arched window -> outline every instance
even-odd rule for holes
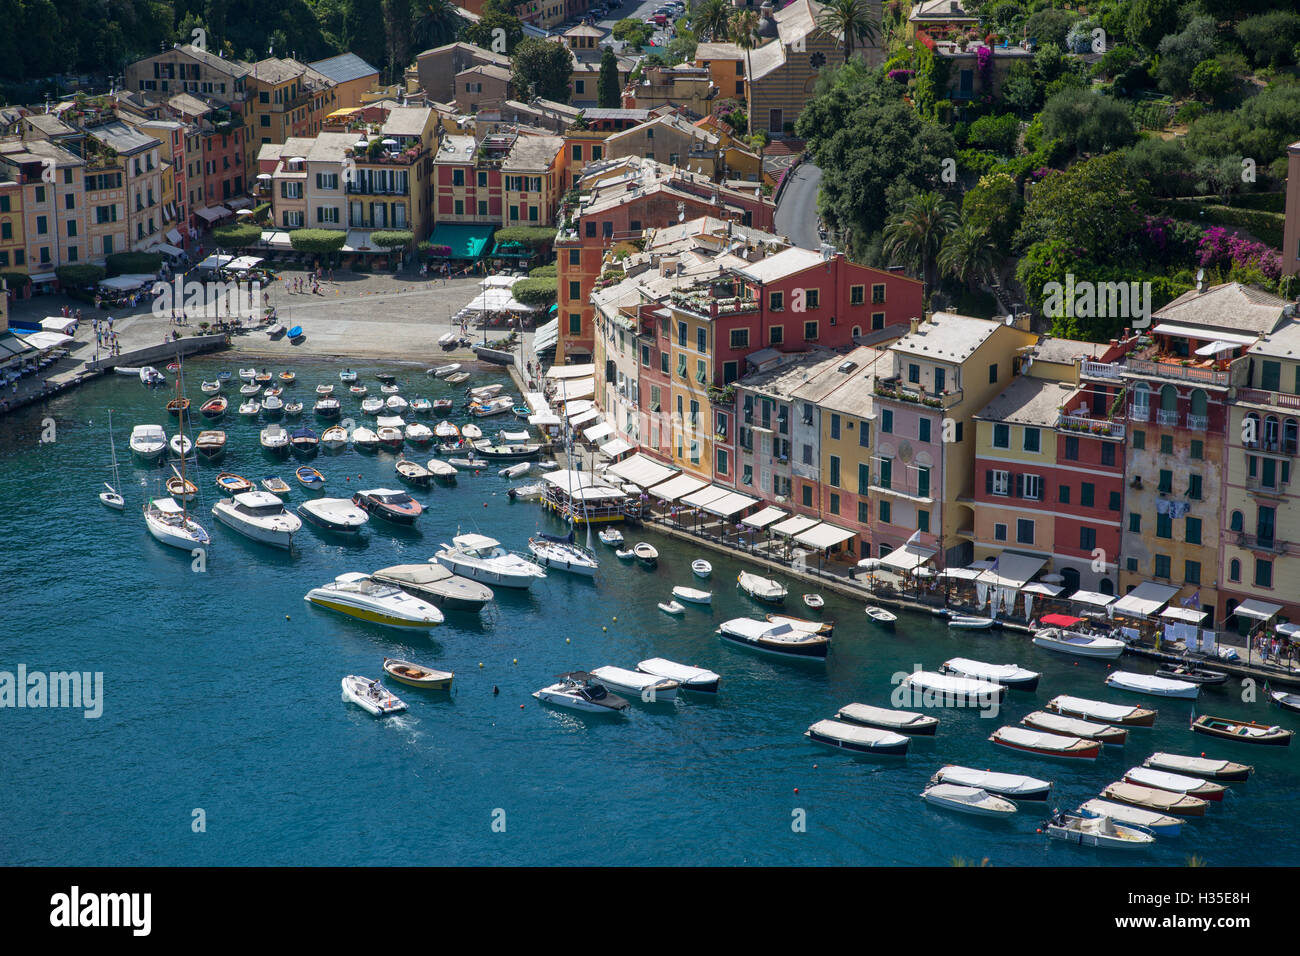
[[[1230,561],[1229,568],[1229,580],[1236,582],[1240,580],[1241,568],[1241,564],[1240,560],[1235,558]]]
[[[1108,578],[1102,578],[1099,584],[1099,592],[1105,595],[1112,595],[1115,593],[1114,588],[1114,584],[1112,580]]]
[[[1273,415],[1268,415],[1264,421],[1264,430],[1263,435],[1264,449],[1272,451],[1277,451],[1280,446],[1280,436],[1279,419]]]
[[[862,334],[861,327],[859,326],[854,326],[852,330],[852,336],[856,338]]]
[[[1178,393],[1176,387],[1167,383],[1161,390],[1161,403],[1160,407],[1162,411],[1176,411],[1178,402]]]
[[[1244,529],[1244,520],[1243,513],[1239,510],[1235,510],[1231,512],[1230,521],[1230,530],[1236,532],[1242,532]]]
[[[1262,435],[1262,428],[1260,416],[1254,412],[1250,412],[1245,417],[1243,424],[1242,441],[1245,447],[1257,447]]]
[[[1200,389],[1196,389],[1191,393],[1190,400],[1190,414],[1205,417],[1208,413],[1208,399],[1206,393]]]

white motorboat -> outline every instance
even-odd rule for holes
[[[270,418],[277,418],[283,415],[284,407],[284,402],[280,397],[273,395],[269,395],[263,401],[262,406],[264,413]]]
[[[451,363],[430,369],[428,373],[438,378],[444,378],[458,371],[461,367],[460,363]]]
[[[1019,811],[1014,803],[999,796],[995,796],[980,788],[947,783],[939,783],[929,787],[920,795],[930,804],[945,808],[987,817],[1007,818]]]
[[[1014,664],[995,664],[958,657],[947,660],[941,667],[942,672],[983,680],[1004,685],[1009,688],[1026,691],[1034,691],[1037,687],[1041,674],[1027,669]]]
[[[674,600],[666,602],[659,602],[657,606],[662,611],[668,614],[675,615],[681,615],[685,613],[685,606]]]
[[[211,539],[205,529],[186,512],[183,505],[170,498],[149,499],[144,506],[143,513],[149,533],[161,543],[190,552],[197,548],[206,548]]]
[[[993,618],[959,614],[949,614],[947,621],[950,628],[973,630],[983,630],[990,629],[994,624]]]
[[[1214,780],[1225,781],[1246,781],[1254,770],[1252,766],[1220,759],[1179,755],[1162,752],[1155,752],[1143,762],[1148,767],[1185,774],[1190,774]]]
[[[424,446],[430,444],[434,438],[431,429],[427,426],[418,422],[413,422],[405,426],[405,440],[416,446]]]
[[[1081,657],[1110,660],[1116,659],[1123,653],[1125,646],[1124,642],[1116,639],[1074,631],[1064,631],[1058,628],[1044,628],[1035,632],[1032,641],[1036,646],[1049,650]]]
[[[1068,716],[1097,721],[1112,725],[1131,727],[1136,726],[1151,727],[1154,723],[1157,711],[1135,706],[1123,705],[1091,700],[1065,695],[1058,695],[1044,706],[1045,710]]]
[[[313,409],[314,414],[321,418],[330,419],[338,418],[341,413],[341,406],[339,400],[331,397],[325,397],[320,399],[314,404]]]
[[[815,610],[821,610],[825,604],[824,598],[820,594],[814,593],[805,593],[802,598],[805,605],[809,608]]]
[[[828,653],[830,641],[826,635],[811,633],[793,628],[789,624],[755,620],[751,618],[737,618],[724,622],[717,630],[723,640],[768,653],[794,658],[824,661]]]
[[[242,368],[238,370],[238,376],[242,381],[251,382],[255,379],[257,373],[255,368]]]
[[[393,383],[386,383],[381,385],[380,392],[384,395],[394,395],[399,393],[400,387]]]
[[[490,384],[488,385],[466,389],[466,393],[470,400],[481,402],[498,396],[504,390],[504,385],[500,384]]]
[[[594,553],[587,549],[574,543],[572,532],[564,540],[542,534],[529,539],[528,548],[539,563],[550,569],[561,570],[589,577],[594,576],[599,563]]]
[[[681,586],[677,586],[672,589],[672,594],[674,598],[690,603],[705,605],[711,604],[712,600],[712,593],[710,592]]]
[[[367,386],[355,384],[350,386],[349,387],[349,393],[353,396],[359,399],[364,399],[368,394],[369,390]]]
[[[1127,671],[1113,671],[1104,679],[1108,686],[1139,693],[1155,696],[1186,699],[1195,699],[1199,696],[1200,684],[1170,679]]]
[[[978,788],[999,796],[1018,801],[1048,801],[1053,786],[1051,782],[1024,775],[996,772],[946,764],[930,778],[933,784],[944,783]]]
[[[296,417],[302,414],[303,408],[303,403],[299,401],[290,401],[285,403],[284,412],[287,417]]]
[[[846,722],[889,730],[911,736],[934,736],[940,723],[939,719],[928,715],[859,703],[851,703],[839,709],[836,716]]]
[[[780,604],[784,602],[788,592],[786,587],[775,580],[766,578],[747,572],[742,571],[738,575],[737,582],[740,589],[750,596],[762,602],[773,604]]]
[[[129,441],[129,445],[131,452],[144,461],[149,462],[157,461],[168,446],[166,435],[161,425],[148,424],[134,426]]]
[[[633,560],[635,556],[633,548],[627,548],[625,549],[616,549],[615,554],[618,559],[628,561]]]
[[[317,385],[315,389],[316,394],[323,397],[332,395],[334,391],[334,385],[323,383]]]
[[[255,383],[251,382],[240,387],[240,395],[247,397],[257,396],[261,391],[261,386]]]
[[[168,444],[172,454],[175,458],[189,457],[194,448],[193,442],[184,433],[179,433],[171,437]]]
[[[297,509],[299,515],[316,526],[331,531],[350,534],[359,532],[369,519],[368,513],[345,498],[318,498],[303,502]]]
[[[392,585],[375,581],[368,575],[356,572],[337,575],[333,582],[311,590],[303,598],[310,603],[363,621],[403,630],[411,629],[425,630],[442,623],[444,619],[442,612],[436,607]]]
[[[496,397],[485,401],[472,403],[469,407],[470,413],[476,417],[488,417],[512,412],[514,403],[512,398],[508,396]]]
[[[1102,848],[1143,849],[1155,844],[1155,836],[1134,826],[1115,823],[1109,816],[1085,817],[1058,813],[1045,827],[1050,838],[1077,844]]]
[[[1183,821],[1177,817],[1145,809],[1098,798],[1087,800],[1077,809],[1080,816],[1092,818],[1107,816],[1120,823],[1138,826],[1151,831],[1158,836],[1177,836],[1180,832]]]
[[[239,413],[242,417],[249,418],[255,418],[260,414],[261,406],[259,402],[250,399],[239,406]]]
[[[886,609],[876,606],[866,606],[865,611],[866,615],[875,623],[883,627],[892,629],[897,620],[897,615]]]
[[[427,469],[434,478],[451,483],[455,483],[458,472],[456,468],[450,464],[434,457],[428,461],[426,465]]]
[[[404,398],[397,394],[393,394],[388,396],[384,403],[389,411],[400,412],[407,408],[408,402]]]
[[[406,704],[381,685],[378,681],[356,675],[347,675],[342,680],[343,699],[360,707],[375,716],[380,717],[401,712],[407,709]]]
[[[291,548],[294,534],[301,528],[302,522],[297,516],[286,511],[280,498],[266,491],[253,491],[239,494],[233,497],[219,500],[212,508],[212,515],[220,522],[235,531],[255,541],[286,549]]]
[[[1081,738],[1034,731],[1023,727],[1007,725],[999,728],[988,738],[991,742],[1019,751],[1044,756],[1074,759],[1096,760],[1102,748],[1101,742],[1085,740]]]
[[[646,567],[652,568],[657,566],[658,556],[658,552],[655,547],[646,542],[640,542],[632,547],[633,554],[637,561]]]
[[[497,540],[480,534],[462,534],[454,537],[451,545],[443,544],[432,560],[448,568],[458,575],[487,584],[527,590],[537,580],[546,578],[546,573],[536,562],[517,553],[505,550]]]
[[[1123,746],[1127,741],[1128,729],[1044,711],[1034,711],[1021,719],[1021,724],[1031,729],[1066,736],[1071,736],[1115,746]]]
[[[147,366],[138,369],[138,375],[142,384],[149,387],[154,387],[163,385],[166,381],[165,376],[155,368]]]
[[[808,739],[822,745],[858,754],[889,755],[899,756],[906,754],[910,743],[909,738],[889,731],[828,719],[818,721],[809,727],[805,734]]]
[[[581,670],[558,675],[557,682],[539,690],[531,696],[545,703],[589,713],[622,713],[630,707],[627,700],[609,692],[607,688],[590,674]]]
[[[599,532],[598,537],[602,543],[612,547],[616,547],[624,543],[624,535],[616,528],[609,528]]]
[[[701,578],[708,578],[712,572],[712,566],[707,560],[701,559],[697,559],[691,562],[691,569],[695,576]]]
[[[319,439],[319,446],[329,451],[338,451],[346,448],[348,439],[346,429],[340,425],[335,425],[324,430]]]
[[[714,694],[718,692],[721,678],[717,673],[704,669],[679,663],[661,658],[651,658],[638,663],[638,670],[651,675],[675,680],[683,691]]]
[[[1125,774],[1123,779],[1129,783],[1192,796],[1205,800],[1222,801],[1228,788],[1222,784],[1202,778],[1173,773],[1143,766],[1130,768]]]
[[[1003,685],[982,680],[926,671],[915,671],[902,680],[902,686],[907,687],[914,706],[987,706],[1001,700],[1007,690]]]
[[[358,373],[348,368],[339,373],[339,381],[345,384],[351,384],[357,382],[358,378]]]
[[[376,451],[380,445],[378,433],[366,427],[356,427],[352,434],[352,441],[354,448],[360,451]]]
[[[386,405],[383,399],[373,397],[363,399],[362,406],[362,410],[364,414],[376,415],[385,410]]]
[[[461,433],[459,427],[447,420],[444,420],[437,423],[434,427],[434,432],[435,436],[446,441],[450,441],[459,438]]]
[[[666,702],[675,700],[680,685],[677,681],[643,672],[608,665],[591,669],[590,673],[609,689],[619,693],[633,694],[644,703]]]
[[[290,435],[282,426],[275,424],[269,424],[260,432],[260,445],[268,453],[280,456],[286,455],[290,448]]]

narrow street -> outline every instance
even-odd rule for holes
[[[785,185],[775,213],[775,232],[787,236],[791,242],[800,247],[815,250],[820,248],[820,239],[818,229],[817,198],[823,170],[807,162],[797,168]]]

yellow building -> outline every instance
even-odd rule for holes
[[[23,188],[19,182],[8,175],[0,176],[0,218],[0,272],[10,272],[27,273],[27,268],[23,206]]]
[[[712,481],[714,464],[713,431],[710,425],[711,406],[708,391],[711,379],[714,329],[710,319],[677,306],[670,300],[666,304],[667,318],[660,318],[660,342],[667,345],[670,383],[667,405],[663,410],[671,429],[670,453],[672,464],[688,473]]]
[[[562,194],[561,188],[560,159],[565,140],[558,136],[521,136],[516,141],[501,166],[503,189],[503,226],[549,226],[554,224],[554,214]]]
[[[433,224],[430,202],[432,191],[432,158],[436,148],[437,114],[428,107],[401,107],[391,110],[379,133],[369,137],[372,143],[378,142],[382,148],[363,151],[352,149],[345,185],[348,202],[348,230],[411,230],[417,241],[426,238],[432,230]]]

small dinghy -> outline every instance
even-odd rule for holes
[[[385,410],[385,404],[383,400],[378,398],[365,398],[362,403],[362,411],[367,414],[376,415]]]
[[[421,397],[417,397],[410,400],[409,405],[410,410],[416,414],[428,414],[432,408],[432,404],[429,399]]]
[[[971,630],[986,630],[991,628],[994,622],[992,618],[959,614],[949,614],[948,619],[948,626],[951,628]]]
[[[290,370],[286,370],[279,373],[279,380],[285,385],[293,385],[296,381],[296,373]]]
[[[426,466],[432,476],[436,479],[451,484],[455,483],[458,472],[456,468],[450,464],[435,458],[436,459],[430,459]],[[511,489],[512,492],[517,489]]]
[[[527,473],[532,466],[526,462],[522,462],[502,468],[498,472],[499,476],[512,479],[519,477]]]
[[[197,486],[187,478],[183,478],[178,474],[167,479],[165,485],[168,492],[177,502],[191,502],[197,495]]]
[[[819,611],[824,608],[824,599],[820,594],[812,593],[807,593],[803,595],[802,599],[805,606],[814,611]]]
[[[1191,726],[1192,731],[1223,739],[1246,743],[1279,746],[1289,746],[1294,732],[1278,727],[1250,721],[1240,721],[1204,715],[1195,719]]]
[[[1050,838],[1085,846],[1120,849],[1143,849],[1155,844],[1155,836],[1136,827],[1115,823],[1109,816],[1087,817],[1059,813],[1047,823],[1046,829]]]
[[[680,586],[676,586],[672,590],[673,597],[682,601],[695,604],[710,605],[712,601],[712,593],[706,591]]]
[[[465,371],[458,371],[445,377],[445,380],[450,384],[460,384],[466,381],[470,378],[470,374]]]
[[[1189,774],[1217,781],[1238,782],[1247,780],[1254,770],[1252,766],[1224,760],[1156,752],[1144,760],[1143,766],[1183,774]]]
[[[386,716],[407,710],[406,704],[382,686],[378,681],[355,675],[348,675],[342,679],[343,699],[360,707],[377,717]]]
[[[431,411],[436,414],[449,412],[453,406],[452,400],[443,398],[445,399],[435,399],[432,403]]]
[[[318,384],[315,389],[316,394],[323,397],[332,395],[335,387],[331,384]]]
[[[995,664],[958,657],[947,660],[941,667],[942,672],[1001,684],[1009,688],[1031,692],[1036,689],[1041,675],[1013,664]]]
[[[460,370],[461,366],[458,362],[448,364],[429,369],[427,374],[431,375],[437,378],[445,378]]]
[[[675,700],[680,686],[675,680],[615,666],[607,665],[592,669],[591,674],[608,688],[616,692],[629,694],[645,703],[670,702]]]
[[[1296,713],[1300,713],[1300,694],[1283,691],[1274,691],[1270,693],[1270,698],[1275,704],[1283,709]]]
[[[241,380],[247,382],[252,382],[257,374],[256,369],[254,368],[242,368],[238,370],[238,375]]]
[[[1127,729],[1041,711],[1035,711],[1022,718],[1021,724],[1031,729],[1064,736],[1072,736],[1087,740],[1093,740],[1107,745],[1120,746],[1126,744],[1128,733]]]
[[[454,676],[454,672],[444,672],[435,670],[404,660],[385,658],[383,664],[383,670],[392,679],[408,686],[426,690],[445,691],[450,689]]]
[[[1012,749],[1041,756],[1068,759],[1095,760],[1100,754],[1102,745],[1098,742],[1075,737],[1040,732],[1021,727],[1008,725],[997,729],[988,739],[993,743]]]
[[[167,411],[174,417],[180,418],[188,413],[191,404],[188,398],[171,399],[167,404]]]
[[[240,393],[242,396],[249,397],[258,395],[261,391],[261,386],[251,382],[240,387]]]
[[[843,723],[835,720],[828,719],[815,722],[804,734],[811,741],[836,749],[861,754],[901,756],[906,754],[910,743],[909,738],[892,732],[871,727]]]
[[[931,785],[943,783],[978,788],[995,795],[1017,801],[1045,801],[1049,799],[1052,788],[1051,782],[1024,775],[995,772],[947,764],[934,774],[930,781]]]
[[[296,417],[301,415],[304,407],[302,402],[298,401],[288,401],[284,407],[284,412],[287,417]]]
[[[355,397],[363,400],[368,394],[368,388],[363,385],[353,385],[349,387],[349,393]]]
[[[400,459],[395,462],[395,470],[399,477],[407,483],[417,487],[428,487],[432,481],[432,476],[428,469],[418,463],[404,459]]]
[[[1179,816],[1204,816],[1208,807],[1208,802],[1199,798],[1126,782],[1116,782],[1107,786],[1101,793],[1101,798],[1161,813],[1175,814]]]
[[[931,805],[987,817],[1007,818],[1019,811],[1014,803],[1001,797],[993,795],[979,788],[946,783],[941,783],[929,787],[920,795]]]
[[[659,658],[653,658],[639,662],[637,669],[650,675],[667,678],[677,682],[681,690],[700,693],[717,694],[721,677],[712,671]]]
[[[892,629],[897,620],[897,615],[883,608],[876,606],[866,606],[865,612],[872,622],[880,626],[888,629]]]
[[[640,542],[633,547],[632,551],[637,560],[644,566],[649,568],[653,568],[657,566],[658,556],[658,551],[651,545],[645,542]]]
[[[1105,683],[1111,687],[1154,696],[1187,699],[1197,699],[1201,686],[1195,683],[1124,671],[1112,671],[1105,679]]]
[[[1140,707],[1107,703],[1064,695],[1060,695],[1050,701],[1044,706],[1045,710],[1068,716],[1097,721],[1112,725],[1131,727],[1151,727],[1154,723],[1157,711]]]
[[[468,423],[460,429],[460,435],[464,438],[473,441],[482,438],[483,433],[481,429],[472,423]]]
[[[657,605],[660,610],[671,615],[677,615],[684,614],[686,607],[674,600],[667,602],[661,602]]]
[[[399,393],[400,389],[396,384],[383,384],[380,389],[381,393],[385,395],[394,395]]]
[[[379,447],[379,439],[377,433],[370,429],[363,427],[357,427],[352,434],[352,442],[355,449],[362,452],[375,452]]]
[[[383,384],[387,385],[391,385],[395,383],[396,375],[391,373],[377,373],[375,378]]]
[[[202,381],[199,389],[205,394],[215,394],[220,391],[221,387],[220,381]]]
[[[209,462],[219,461],[224,455],[227,444],[227,436],[225,432],[220,430],[204,430],[199,433],[195,442],[195,447],[199,455]]]
[[[204,403],[200,408],[200,412],[203,417],[213,420],[223,417],[229,406],[229,401],[223,396],[218,396]]]
[[[188,436],[179,433],[169,439],[169,447],[173,456],[177,458],[189,457],[190,453],[193,449],[193,443]]]
[[[261,404],[254,400],[250,400],[243,403],[239,406],[239,413],[243,418],[254,419],[259,415],[261,410]]]
[[[928,715],[858,703],[851,703],[841,708],[836,715],[840,720],[855,724],[888,730],[911,736],[934,736],[939,725],[939,719]]]
[[[1142,827],[1151,831],[1158,836],[1176,836],[1180,833],[1183,821],[1176,817],[1098,798],[1094,798],[1083,803],[1078,809],[1079,815],[1091,818],[1106,816],[1118,822]]]
[[[222,472],[216,477],[215,482],[217,488],[229,497],[254,490],[254,484],[246,478],[233,473]]]
[[[754,599],[771,604],[783,604],[788,592],[785,586],[774,580],[766,578],[747,572],[742,571],[738,575],[737,580],[738,588]]]
[[[1175,793],[1181,793],[1210,801],[1221,802],[1228,788],[1222,784],[1200,778],[1140,766],[1131,768],[1125,774],[1123,779],[1129,783],[1150,787]]]
[[[290,486],[284,481],[277,476],[267,476],[259,482],[264,490],[281,498],[286,497],[290,494]]]
[[[1184,663],[1180,664],[1163,663],[1158,666],[1156,673],[1157,677],[1207,686],[1225,684],[1229,675],[1225,672],[1211,670]]]
[[[599,532],[598,537],[601,542],[609,546],[615,547],[624,543],[624,537],[619,529],[613,528],[609,528]]]
[[[708,578],[712,572],[712,566],[707,560],[701,559],[697,559],[691,562],[691,568],[694,575],[703,579]]]
[[[631,560],[635,558],[634,550],[630,548],[625,549],[619,549],[615,551],[615,556],[621,560]]]
[[[358,377],[358,373],[347,367],[345,370],[339,373],[339,381],[345,384],[349,384],[357,382]]]
[[[295,475],[300,484],[310,490],[319,490],[323,488],[325,484],[325,477],[316,469],[309,466],[300,466],[295,471]]]
[[[400,395],[394,394],[385,399],[385,404],[388,410],[399,413],[408,407],[408,402]]]
[[[345,448],[348,440],[347,431],[340,425],[328,427],[319,437],[319,446],[329,451],[339,451]]]

